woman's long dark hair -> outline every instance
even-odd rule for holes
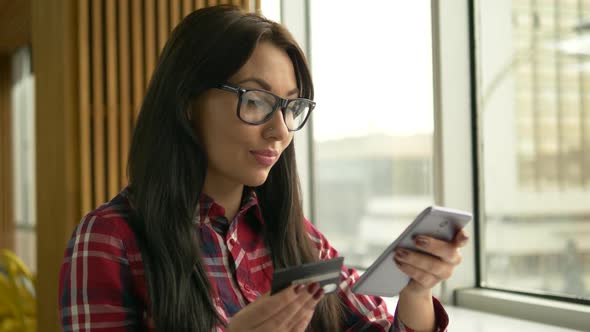
[[[282,26],[257,15],[245,13],[231,5],[200,9],[186,17],[172,33],[162,53],[146,93],[133,135],[128,164],[131,198],[134,210],[130,223],[136,234],[145,266],[145,273],[152,314],[157,329],[161,331],[209,331],[220,321],[210,297],[210,284],[200,256],[200,251],[192,221],[196,206],[203,187],[207,166],[206,153],[187,117],[192,101],[208,88],[225,81],[242,67],[251,55],[258,42],[268,41],[285,50],[293,63],[299,88],[303,97],[313,99],[313,86],[308,66],[302,52],[293,38]],[[292,142],[271,170],[266,182],[256,189],[265,222],[263,236],[270,251],[275,269],[318,260],[318,255],[306,233],[304,226],[298,175],[296,168],[294,147]],[[321,301],[312,320],[312,328],[317,331],[339,331],[342,307],[337,297],[331,296]]]

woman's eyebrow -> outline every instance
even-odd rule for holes
[[[254,77],[250,77],[252,78],[247,78],[238,82],[237,84],[240,85],[247,82],[253,82],[257,84],[265,90],[270,91],[272,91],[271,85],[262,79]],[[287,96],[295,95],[299,95],[299,90],[300,89],[296,88],[287,93]]]

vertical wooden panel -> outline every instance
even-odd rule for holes
[[[134,13],[131,17],[132,25],[132,37],[133,47],[132,51],[133,55],[133,106],[135,117],[136,117],[140,110],[144,89],[144,61],[143,25],[142,16],[135,13],[142,13],[142,0],[132,0],[132,8],[131,12]]]
[[[157,15],[158,19],[158,53],[159,55],[164,46],[168,36],[170,29],[168,25],[168,0],[158,0],[158,11]]]
[[[182,17],[184,17],[191,13],[193,11],[193,7],[192,0],[182,0]],[[181,0],[177,0],[179,1]]]
[[[249,11],[249,8],[247,8],[243,7],[242,2],[241,0],[233,0],[231,1],[233,5],[240,7],[247,11]]]
[[[130,69],[129,30],[129,0],[119,0],[119,43],[118,47],[119,51],[120,71],[120,88],[119,92],[120,100],[120,130],[121,135],[120,148],[120,182],[121,188],[127,184],[126,169],[127,156],[130,145],[130,129],[132,125],[131,112],[130,83]]]
[[[104,203],[106,199],[105,182],[105,154],[104,137],[105,133],[104,126],[104,90],[103,73],[104,69],[103,65],[103,35],[102,28],[103,0],[93,0],[92,5],[92,77],[93,82],[92,97],[93,123],[94,171],[93,177],[94,183],[94,205],[98,206]]]
[[[4,55],[8,55],[15,51],[20,47],[30,44],[31,38],[31,7],[30,0],[0,0],[0,54]]]
[[[181,17],[181,11],[180,0],[170,0],[170,23],[171,27],[170,30],[172,30],[177,26],[180,21]]]
[[[12,160],[12,122],[10,96],[11,96],[11,64],[10,57],[3,55],[0,59],[0,248],[6,248],[14,251],[14,226],[13,205]]]
[[[217,0],[217,4],[227,4],[229,3],[228,0]]]
[[[194,8],[195,10],[200,9],[206,7],[206,1],[204,0],[195,0],[195,8]]]
[[[249,13],[251,10],[251,0],[243,0],[243,8],[245,8]]]
[[[90,81],[89,64],[89,0],[80,0],[78,10],[79,29],[78,30],[78,54],[79,78],[80,91],[79,100],[79,128],[80,150],[80,161],[81,207],[81,214],[86,213],[91,210],[93,203],[93,194],[91,176],[91,147],[90,139],[91,135],[90,122],[91,113],[90,106],[90,89],[89,85]]]
[[[37,324],[39,331],[48,332],[60,331],[57,309],[58,289],[58,274],[63,256],[64,248],[75,226],[80,219],[80,156],[78,120],[79,113],[79,81],[77,59],[78,55],[77,46],[78,21],[77,0],[31,0],[32,18],[32,54],[35,79],[36,158],[37,244],[37,268],[38,274],[36,292]]]
[[[115,196],[119,191],[119,171],[120,167],[119,156],[119,150],[118,97],[117,56],[116,30],[116,0],[106,0],[106,23],[106,31],[107,77],[106,81],[107,85],[107,146],[108,166],[107,170],[108,180],[108,199]]]
[[[144,28],[145,46],[144,52],[145,58],[145,86],[147,87],[155,66],[156,58],[156,39],[155,32],[156,28],[155,9],[155,0],[144,0],[145,10],[145,30]]]

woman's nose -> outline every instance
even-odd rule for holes
[[[271,118],[265,125],[265,133],[268,138],[274,138],[278,140],[282,140],[289,135],[289,131],[286,125],[284,118],[283,113],[281,109],[277,110]]]

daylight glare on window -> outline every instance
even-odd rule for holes
[[[485,286],[590,299],[590,123],[590,8],[590,1],[514,1],[479,1],[478,60],[480,64],[478,74],[479,93],[478,102],[482,139],[481,150],[483,159],[482,178],[484,217],[482,221],[482,282]]]
[[[365,1],[361,7],[352,1],[324,1],[310,1],[311,49],[311,61],[316,92],[317,106],[313,114],[313,128],[315,159],[315,202],[317,223],[350,265],[368,266],[423,208],[433,203],[432,176],[432,156],[433,122],[431,14],[429,1],[417,1],[403,2],[380,0]]]

